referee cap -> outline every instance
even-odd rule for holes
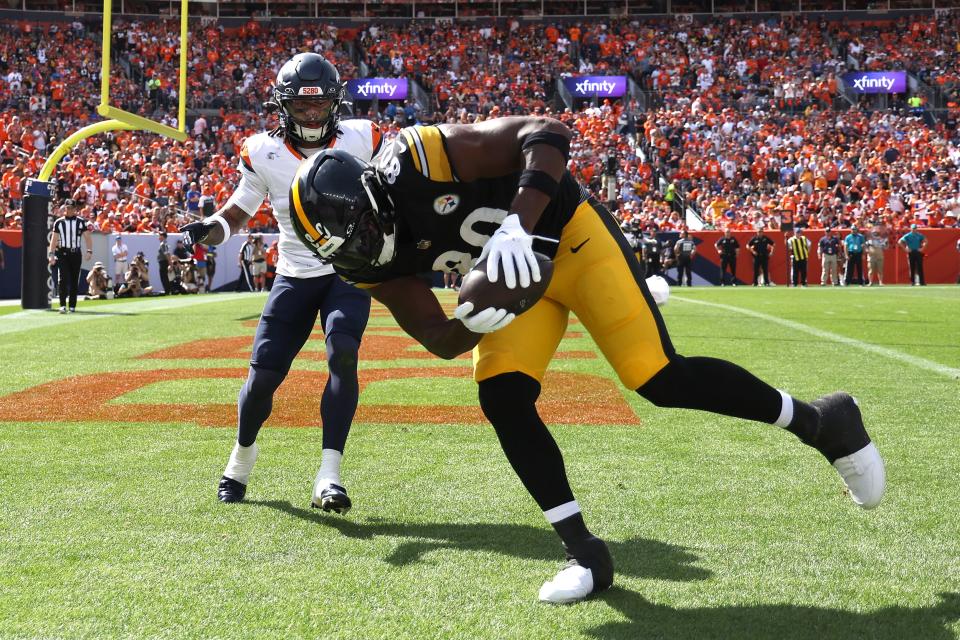
[[[79,204],[78,203],[75,199],[71,198],[66,198],[62,203],[66,206],[76,206]]]

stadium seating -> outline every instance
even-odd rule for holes
[[[359,75],[411,77],[430,94],[432,115],[404,104],[364,104],[365,116],[379,120],[388,138],[412,122],[473,122],[502,115],[530,113],[560,118],[575,131],[569,169],[624,220],[668,230],[685,225],[684,207],[698,213],[708,228],[777,228],[785,218],[815,227],[883,222],[896,228],[915,223],[932,226],[956,225],[958,208],[956,105],[945,119],[925,117],[898,99],[884,105],[851,103],[840,92],[839,77],[845,70],[905,68],[950,100],[960,86],[955,38],[960,17],[925,15],[902,22],[853,23],[793,18],[764,21],[720,17],[700,22],[604,20],[565,24],[535,21],[438,25],[430,21],[339,28],[318,22],[273,24],[252,21],[238,28],[200,22],[192,25],[188,107],[207,116],[190,122],[191,138],[182,144],[140,132],[117,132],[86,141],[60,163],[56,177],[59,195],[80,194],[87,204],[85,214],[102,231],[172,230],[185,222],[185,192],[192,181],[215,207],[227,199],[237,181],[236,154],[244,137],[275,124],[261,109],[278,66],[294,51],[311,49],[325,54],[347,78]],[[0,29],[5,65],[0,71],[0,214],[5,228],[19,227],[23,180],[37,174],[46,154],[62,139],[94,118],[99,96],[99,34],[95,23],[29,23],[8,21]],[[176,118],[177,31],[168,20],[115,20],[111,100],[120,107],[172,124]],[[629,98],[564,108],[555,92],[558,77],[591,74],[627,74],[645,93]],[[276,228],[267,203],[250,224],[255,230],[272,231]],[[113,177],[120,187],[116,198],[108,186]]]

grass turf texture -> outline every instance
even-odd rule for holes
[[[679,352],[733,359],[773,384],[806,400],[842,387],[858,396],[869,427],[887,461],[889,492],[878,510],[863,513],[842,495],[839,479],[822,458],[777,428],[695,412],[660,410],[623,391],[641,425],[550,425],[564,452],[572,484],[592,529],[609,541],[619,573],[613,590],[572,608],[538,605],[535,592],[563,560],[556,538],[502,456],[491,428],[477,424],[354,424],[343,473],[356,508],[345,518],[308,510],[312,479],[319,462],[320,431],[307,428],[265,428],[246,504],[217,504],[214,488],[232,444],[234,430],[168,422],[58,422],[58,408],[51,402],[43,422],[0,422],[0,638],[263,638],[954,638],[960,634],[960,510],[955,480],[960,476],[960,381],[953,376],[786,329],[769,321],[690,300],[753,310],[960,369],[960,290],[947,287],[834,290],[680,290],[663,312]],[[245,367],[243,359],[166,360],[136,359],[145,353],[213,336],[250,335],[264,297],[210,296],[204,304],[163,308],[173,299],[81,304],[78,315],[8,314],[0,318],[0,397],[77,374],[168,368]],[[398,376],[366,387],[362,402],[395,403],[398,416],[410,405],[442,403],[458,413],[474,402],[473,385],[426,378],[422,386]],[[119,420],[130,403],[233,404],[240,379],[215,379],[147,385],[110,402]],[[555,369],[613,377],[600,357],[556,360]],[[361,363],[363,368],[469,366],[469,362],[420,359]],[[369,332],[392,334],[393,321],[376,314]],[[563,350],[593,350],[587,336],[568,339]],[[298,360],[295,368],[323,371],[323,360]]]

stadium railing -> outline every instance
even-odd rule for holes
[[[868,19],[889,18],[921,12],[944,11],[955,7],[952,0],[755,0],[746,3],[736,0],[506,0],[476,2],[471,0],[370,2],[265,2],[250,16],[250,3],[238,1],[191,2],[191,18],[232,19],[241,22],[309,18],[351,20],[407,21],[413,19],[433,20],[538,19],[628,18],[663,17],[690,19],[700,16],[741,16],[753,14],[781,17],[785,14],[831,14],[857,16]],[[3,10],[66,15],[71,18],[102,13],[101,3],[82,0],[12,0]],[[144,17],[171,17],[177,15],[177,7],[166,0],[125,0],[113,11],[117,15]]]

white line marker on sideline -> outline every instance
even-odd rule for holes
[[[247,293],[224,293],[199,296],[173,296],[105,305],[84,309],[81,305],[81,311],[75,314],[63,315],[48,310],[26,310],[5,315],[0,315],[0,335],[35,329],[61,325],[83,321],[107,319],[112,314],[122,315],[127,314],[143,314],[204,304],[230,301],[245,297],[252,297]]]
[[[960,369],[953,368],[948,366],[886,347],[858,340],[813,327],[794,321],[735,306],[686,298],[681,296],[671,295],[671,300],[675,300],[717,308],[752,317],[786,327],[791,329],[889,358],[954,379],[960,378]]]

